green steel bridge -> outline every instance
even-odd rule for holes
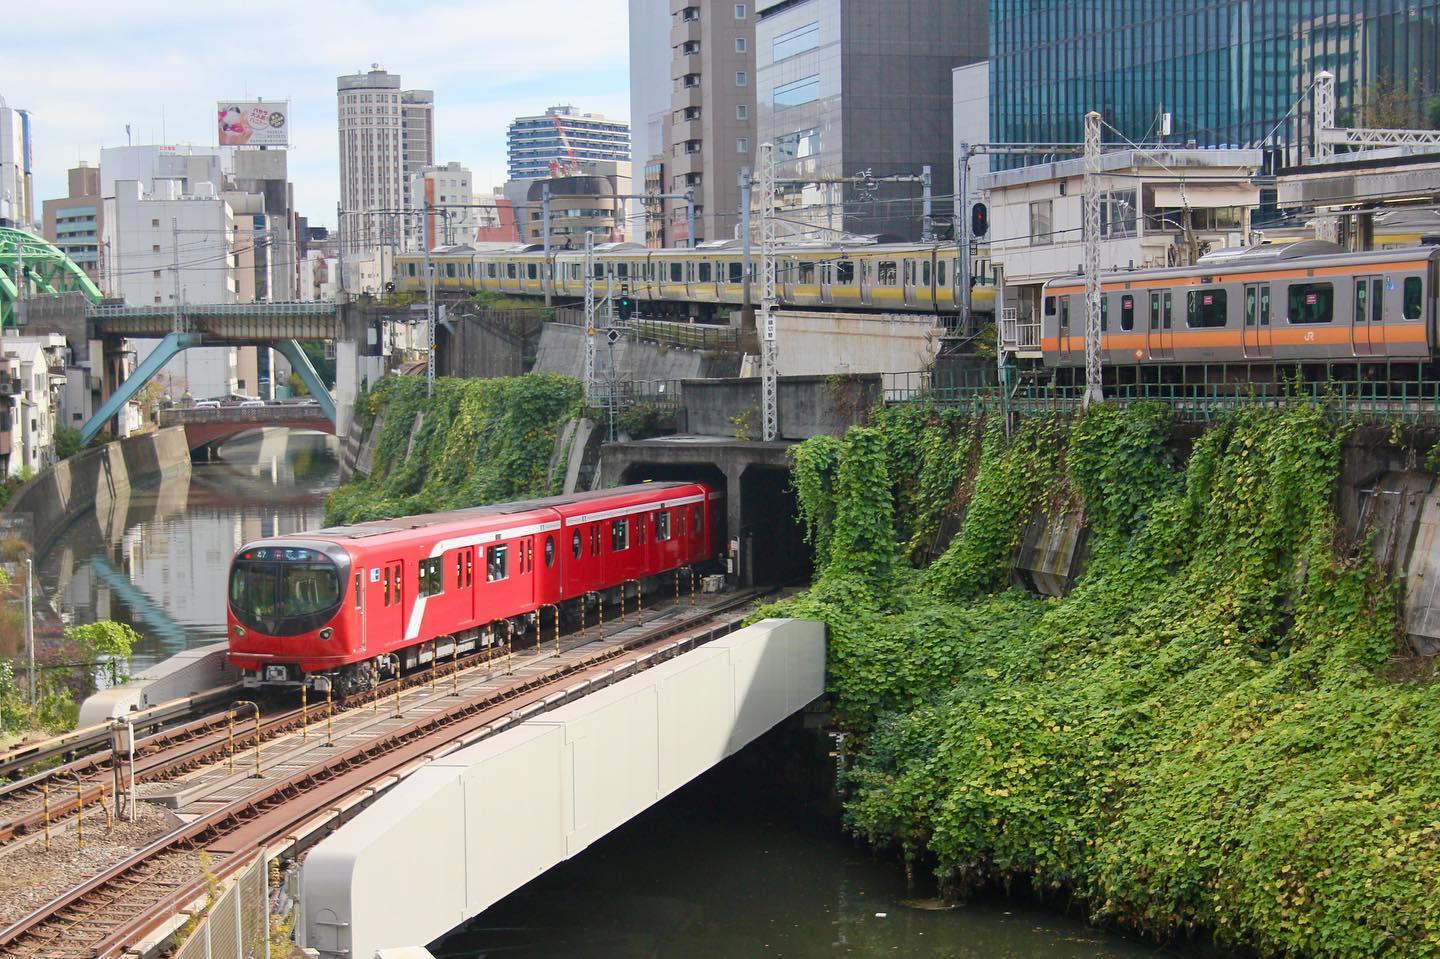
[[[249,345],[273,347],[289,361],[333,426],[337,419],[333,398],[299,345],[298,340],[338,340],[343,333],[338,307],[331,301],[225,304],[183,304],[179,307],[131,306],[102,303],[102,293],[84,272],[65,253],[41,237],[22,230],[0,227],[0,333],[18,327],[20,302],[28,299],[80,293],[89,303],[87,317],[99,335],[160,340],[159,344],[82,427],[82,441],[89,442],[178,352],[195,347]]]

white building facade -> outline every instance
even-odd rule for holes
[[[473,192],[471,171],[458,162],[451,162],[444,165],[424,167],[410,178],[410,193],[422,215],[414,219],[410,239],[410,249],[421,250],[475,241],[479,222]],[[429,208],[428,216],[424,211]]]
[[[30,116],[28,112],[7,106],[4,99],[0,97],[0,224],[32,230],[35,224],[30,129]]]

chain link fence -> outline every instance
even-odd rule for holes
[[[264,959],[268,956],[269,922],[268,872],[263,855],[246,867],[236,880],[213,903],[185,942],[174,954],[175,959]]]

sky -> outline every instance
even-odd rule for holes
[[[628,117],[627,0],[404,0],[379,3],[368,0],[251,0],[223,5],[197,0],[73,0],[63,6],[63,16],[75,29],[57,30],[56,8],[47,3],[13,3],[5,14],[5,32],[14,39],[0,59],[0,94],[9,106],[31,111],[37,219],[42,200],[66,195],[66,171],[82,159],[97,165],[100,147],[125,145],[128,122],[134,143],[217,144],[215,114],[218,99],[290,100],[291,143],[289,165],[298,211],[314,225],[333,225],[339,196],[336,76],[367,71],[372,63],[401,76],[403,88],[435,90],[436,162],[458,161],[470,168],[477,193],[505,182],[505,129],[515,116],[539,114],[557,102],[622,120]]]

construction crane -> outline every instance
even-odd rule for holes
[[[559,114],[553,114],[552,119],[561,145],[568,157],[568,162],[562,162],[561,158],[551,159],[549,166],[551,177],[580,175],[581,169],[580,161],[567,136]]]

